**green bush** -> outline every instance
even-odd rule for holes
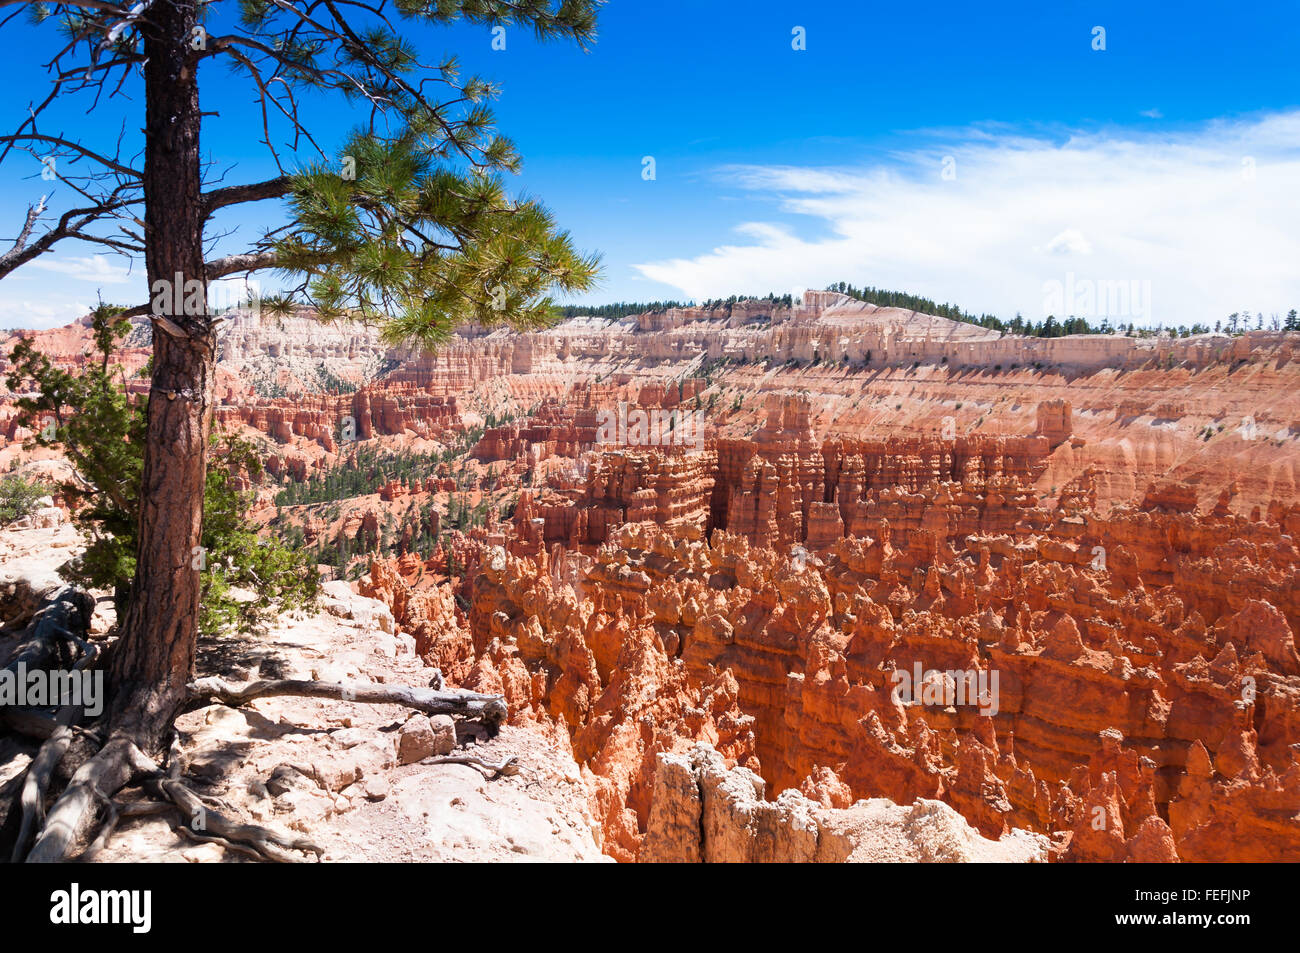
[[[31,514],[36,508],[36,501],[48,494],[48,490],[35,480],[30,481],[16,475],[9,475],[0,479],[0,525],[6,525]]]
[[[119,620],[126,614],[135,570],[145,430],[145,402],[126,393],[122,370],[111,362],[116,345],[130,332],[130,320],[120,317],[120,307],[102,304],[92,313],[96,358],[75,375],[59,370],[25,338],[9,355],[13,365],[6,381],[11,391],[35,393],[18,399],[19,422],[36,432],[32,444],[60,447],[78,476],[61,489],[74,507],[73,521],[87,538],[86,550],[59,570],[66,580],[86,588],[112,590]],[[308,552],[288,547],[278,539],[260,536],[249,514],[254,494],[237,489],[242,480],[253,482],[262,476],[261,464],[252,443],[215,431],[210,442],[204,498],[201,546],[194,568],[202,573],[199,632],[210,635],[233,628],[250,632],[279,612],[315,604],[320,580]],[[233,594],[234,587],[253,593],[251,597]],[[37,422],[53,420],[53,429]]]

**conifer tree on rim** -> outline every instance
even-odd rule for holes
[[[0,256],[0,279],[65,243],[87,242],[144,261],[151,299],[127,312],[151,320],[154,350],[133,597],[108,658],[111,700],[101,731],[103,746],[83,763],[37,833],[28,860],[67,857],[105,799],[143,776],[184,809],[193,793],[156,776],[178,713],[198,696],[238,702],[248,695],[193,681],[200,585],[194,555],[199,544],[207,439],[212,418],[217,319],[206,304],[208,281],[270,269],[290,276],[290,291],[260,301],[264,313],[307,303],[324,318],[376,321],[386,341],[435,348],[463,321],[531,330],[553,315],[548,292],[586,290],[596,278],[597,259],[578,252],[540,203],[511,199],[500,175],[520,168],[512,143],[495,133],[488,103],[498,90],[482,77],[462,78],[454,57],[430,64],[401,29],[463,22],[530,30],[537,38],[594,42],[598,0],[149,0],[0,1],[3,23],[25,14],[50,36],[49,96],[30,105],[14,133],[0,137],[0,162],[31,163],[49,192],[32,203],[12,248]],[[221,150],[199,140],[205,118],[219,113],[222,103],[200,98],[202,77],[229,67],[261,109],[259,136],[280,174],[262,181],[228,184],[216,177]],[[233,206],[276,199],[287,200],[291,220],[237,253],[209,259],[214,217]],[[341,102],[357,113],[356,129],[336,153],[321,141],[311,115]],[[84,127],[105,129],[104,143],[49,129],[54,103],[75,102],[95,107]],[[437,693],[416,689],[406,704],[496,712],[501,701],[490,696],[429,699]],[[127,148],[116,123],[95,119],[121,105],[121,129],[144,128],[138,154]],[[328,695],[339,687],[295,682],[261,690]],[[283,855],[291,847],[265,834],[254,846],[269,856]],[[59,725],[29,718],[31,733],[63,739]],[[143,90],[143,118],[122,93]]]

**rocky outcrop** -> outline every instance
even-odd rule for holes
[[[1014,841],[1066,861],[1300,859],[1300,654],[1298,405],[1294,335],[1023,338],[813,291],[792,309],[772,301],[661,311],[610,322],[581,317],[531,335],[468,327],[435,356],[388,350],[369,329],[277,329],[242,315],[230,322],[218,375],[219,421],[255,439],[275,480],[305,480],[337,466],[355,442],[380,452],[418,451],[422,472],[377,477],[357,499],[274,507],[274,485],[260,487],[259,519],[302,529],[307,544],[385,540],[359,587],[392,610],[387,623],[451,684],[505,694],[516,726],[543,731],[573,752],[606,853],[621,860],[906,857],[972,857]],[[674,420],[669,439],[647,440],[622,426],[630,408]],[[0,465],[26,460],[14,416],[0,408]],[[76,366],[82,326],[48,335],[61,365]],[[425,726],[412,725],[410,752],[425,750]],[[979,835],[957,836],[956,815]],[[687,413],[695,440],[678,440]]]
[[[922,799],[906,808],[883,799],[863,800],[845,808],[824,807],[791,789],[767,800],[763,778],[744,768],[728,768],[724,759],[709,746],[701,744],[682,754],[659,754],[645,839],[638,859],[642,862],[730,863],[955,862],[1047,862],[1048,838],[1016,829],[996,841],[984,838],[950,807],[939,801]]]
[[[614,450],[583,457],[571,483],[551,484],[551,492],[525,493],[513,517],[522,552],[534,553],[559,541],[570,547],[597,546],[609,539],[611,528],[627,523],[650,521],[685,539],[701,539],[718,527],[761,546],[777,547],[797,542],[824,549],[845,536],[866,536],[893,525],[901,542],[926,529],[957,537],[979,532],[1010,532],[1035,499],[1028,485],[1044,470],[1048,446],[1046,438],[962,437],[949,440],[920,438],[893,441],[829,440],[819,445],[807,429],[807,399],[781,398],[773,403],[773,416],[753,440],[706,441],[703,449]]]
[[[989,487],[930,484],[919,495],[921,518],[898,530],[881,517],[873,535],[841,537],[828,547],[781,551],[720,530],[696,541],[646,521],[624,524],[593,555],[560,554],[569,568],[557,571],[549,551],[507,559],[505,573],[479,576],[471,619],[477,651],[491,643],[537,646],[518,655],[525,671],[555,673],[529,679],[529,707],[561,714],[578,731],[622,674],[624,652],[635,632],[652,633],[653,657],[668,660],[655,707],[670,690],[690,699],[724,672],[734,685],[726,695],[752,724],[752,770],[775,788],[803,788],[830,802],[882,796],[903,805],[934,798],[951,805],[988,838],[1018,827],[1050,835],[1061,859],[1232,858],[1237,850],[1227,833],[1267,802],[1291,811],[1300,693],[1294,637],[1296,552],[1277,524],[1158,510],[1121,511],[1108,518],[1048,511],[996,481]],[[895,697],[895,674],[918,666],[949,678],[964,673],[993,685],[991,698],[933,702]],[[592,661],[577,669],[540,646],[562,642],[555,618],[572,618]],[[1270,821],[1269,848],[1275,857],[1300,856],[1300,824]],[[1002,532],[981,532],[978,515],[996,494],[1011,513]],[[1199,787],[1188,762],[1195,745],[1204,746],[1213,770]],[[561,611],[538,600],[559,577]],[[565,670],[584,687],[559,687]],[[648,824],[644,800],[631,810]]]
[[[352,394],[336,395],[307,395],[232,405],[220,408],[217,414],[218,423],[228,426],[239,424],[264,433],[280,444],[289,444],[298,436],[317,443],[327,451],[337,451],[341,444],[383,435],[409,434],[416,437],[435,437],[463,427],[456,398],[434,395],[416,390],[408,384],[380,389],[364,388]]]

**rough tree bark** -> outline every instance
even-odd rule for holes
[[[203,207],[199,146],[201,118],[194,52],[189,41],[197,22],[195,5],[167,0],[153,4],[142,23],[146,117],[143,183],[147,276],[154,301],[154,357],[142,478],[136,574],[131,602],[109,662],[108,740],[98,754],[80,767],[51,811],[27,859],[31,862],[63,860],[94,817],[96,805],[150,769],[151,759],[167,749],[174,719],[185,703],[195,657],[201,584],[194,560],[200,541],[203,491],[215,355],[214,330],[208,314],[203,249]]]
[[[189,40],[196,23],[195,5],[169,2],[153,5],[144,31],[146,119],[143,185],[146,213],[146,272],[156,302],[160,282],[171,291],[169,308],[154,306],[154,354],[141,494],[139,544],[133,593],[112,658],[110,726],[152,756],[165,749],[172,722],[184,701],[194,663],[201,584],[195,561],[200,540],[207,440],[211,422],[215,341],[206,303],[199,140],[201,120],[195,58]],[[197,287],[202,294],[185,294]]]
[[[201,588],[200,544],[208,435],[212,421],[216,334],[206,300],[206,279],[265,265],[257,256],[233,256],[205,269],[203,235],[205,217],[233,197],[247,199],[282,194],[283,179],[202,196],[197,52],[189,45],[197,23],[196,6],[187,0],[153,0],[137,23],[143,39],[146,122],[142,185],[145,208],[145,264],[151,292],[154,354],[142,477],[136,573],[127,609],[108,658],[110,704],[93,734],[103,747],[78,768],[49,811],[25,860],[32,862],[64,861],[87,833],[99,806],[105,813],[107,827],[86,853],[91,856],[106,842],[118,818],[164,807],[191,814],[201,799],[184,784],[178,746],[174,745],[174,720],[189,704],[203,701],[236,704],[276,694],[304,695],[364,703],[396,703],[422,711],[476,718],[495,726],[507,717],[502,697],[393,686],[350,686],[291,681],[230,685],[216,679],[190,683],[194,673]],[[28,714],[21,726],[46,742],[24,784],[22,843],[38,822],[52,775],[68,746],[70,728],[62,712],[54,718]],[[265,859],[293,859],[292,850],[320,854],[312,843],[234,820],[208,808],[209,839]],[[146,805],[117,802],[113,797],[132,782],[142,782],[159,800]],[[513,764],[485,765],[501,775]],[[21,858],[23,842],[12,855]]]

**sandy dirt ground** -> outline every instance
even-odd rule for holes
[[[587,790],[566,745],[537,726],[505,727],[494,739],[461,730],[453,755],[473,755],[495,764],[514,756],[518,772],[497,777],[473,765],[410,762],[413,749],[401,740],[423,717],[402,707],[305,698],[261,698],[238,709],[216,704],[185,714],[177,721],[186,774],[200,795],[237,816],[319,844],[324,862],[608,861],[598,846],[599,829],[587,809]],[[434,673],[413,654],[414,640],[397,630],[386,606],[331,583],[322,612],[288,615],[263,636],[205,640],[200,649],[199,674],[238,680],[257,677],[298,678],[427,686]],[[213,843],[197,843],[177,831],[175,815],[124,820],[98,861],[195,862],[243,862],[246,858]],[[76,534],[67,527],[0,531],[0,583],[19,575],[55,578],[56,567],[76,551]],[[25,768],[28,756],[9,745],[0,754],[0,782]],[[102,604],[91,630],[104,630],[111,622],[111,608]]]

